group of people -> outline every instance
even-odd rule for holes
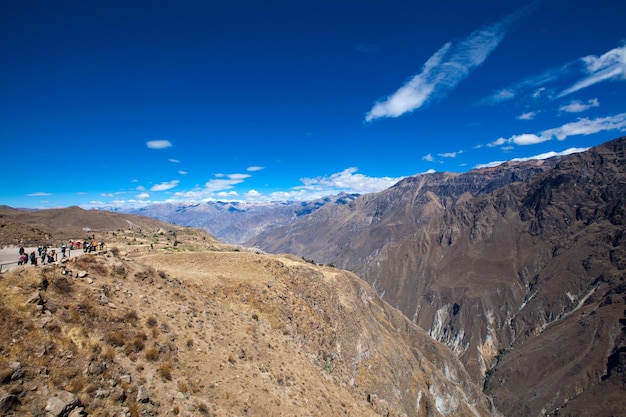
[[[58,254],[55,249],[50,249],[45,245],[37,246],[37,255],[35,251],[32,251],[29,255],[22,246],[21,248],[20,246],[19,253],[18,265],[26,265],[30,262],[31,265],[38,265],[38,258],[42,259],[40,264],[53,263],[58,260]],[[65,258],[71,255],[71,250],[77,249],[78,250],[82,248],[84,253],[90,253],[99,249],[103,250],[105,245],[104,242],[90,241],[86,240],[80,241],[69,240],[68,245],[64,243],[60,246],[61,257]]]

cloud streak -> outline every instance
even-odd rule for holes
[[[526,133],[512,136],[508,138],[500,138],[486,145],[490,147],[513,144],[521,146],[539,144],[554,139],[562,141],[571,136],[584,135],[589,135],[605,131],[611,131],[615,130],[622,131],[626,130],[626,112],[612,116],[595,118],[595,119],[582,118],[574,122],[568,123],[556,128],[547,129],[542,131],[538,134]]]
[[[448,42],[426,61],[420,73],[414,76],[404,85],[394,93],[385,99],[376,103],[364,118],[367,123],[376,119],[388,117],[397,117],[421,107],[432,98],[444,95],[451,90],[464,79],[476,68],[483,63],[502,41],[509,26],[529,9],[525,7],[513,14],[506,17],[501,21],[493,25],[476,30],[464,39],[454,42]]]
[[[598,57],[592,55],[586,56],[580,59],[583,65],[583,70],[587,77],[585,77],[560,93],[558,97],[562,97],[601,82],[612,80],[626,80],[626,45],[613,49]]]
[[[177,186],[179,182],[179,180],[174,180],[167,182],[163,182],[159,184],[156,184],[150,188],[151,191],[165,191],[173,188]]]
[[[551,68],[538,75],[529,77],[518,82],[511,86],[499,90],[483,100],[479,103],[496,104],[510,100],[532,89],[531,97],[535,99],[547,95],[551,99],[563,97],[596,84],[606,81],[615,81],[626,80],[626,45],[613,49],[599,56],[589,55],[567,63],[559,67]],[[557,94],[553,91],[561,89],[553,84],[564,81],[564,78],[582,77],[569,87]],[[552,84],[552,93],[544,87],[551,84]]]

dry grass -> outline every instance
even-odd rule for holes
[[[157,361],[159,358],[159,351],[160,350],[155,347],[151,347],[145,350],[145,356],[147,360],[152,361]]]
[[[158,368],[159,373],[163,378],[167,380],[171,380],[172,378],[172,364],[170,361],[163,363]]]

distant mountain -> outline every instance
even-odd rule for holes
[[[626,415],[626,317],[626,184],[625,137],[581,153],[551,160],[508,164],[461,174],[438,173],[409,178],[380,193],[363,196],[344,206],[327,206],[287,226],[263,233],[247,243],[270,252],[285,252],[352,270],[371,284],[383,298],[456,352],[470,373],[493,395],[497,408],[508,416],[549,415]]]
[[[326,205],[344,205],[354,200],[359,195],[342,193],[338,195],[307,202],[273,202],[265,203],[231,202],[214,201],[190,204],[183,203],[179,204],[169,203],[155,204],[139,209],[133,210],[129,213],[155,218],[165,222],[205,229],[214,236],[224,242],[232,244],[240,244],[247,241],[266,230],[292,223],[301,217],[311,213]]]

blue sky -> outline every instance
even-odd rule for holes
[[[385,189],[404,177],[430,171],[460,172],[506,160],[574,152],[626,134],[626,1],[407,1],[403,0],[229,1],[6,1],[0,3],[0,138],[3,150],[0,203],[18,207],[133,207],[164,201],[238,200],[255,201],[310,199],[343,191],[365,193]]]

